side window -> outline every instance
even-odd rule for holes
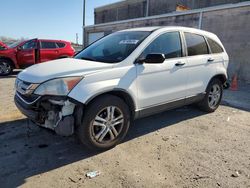
[[[197,55],[207,54],[209,53],[207,44],[206,43],[205,38],[203,36],[191,33],[186,33],[186,32],[184,33],[187,46],[188,56],[192,56]]]
[[[166,58],[171,58],[182,57],[182,50],[180,37],[179,32],[170,32],[163,34],[158,37],[146,47],[141,56],[144,57],[148,54],[155,53],[160,53],[164,54]]]
[[[26,42],[24,45],[23,44],[21,48],[24,50],[31,49],[37,48],[36,47],[36,41],[34,40]]]
[[[55,43],[57,44],[58,48],[62,48],[65,47],[65,44],[60,42]]]
[[[209,38],[207,38],[208,43],[213,54],[214,53],[222,53],[223,52],[223,48],[216,42],[213,40]]]
[[[44,49],[50,49],[57,48],[56,45],[56,44],[57,43],[53,42],[42,41],[41,44],[41,48]]]

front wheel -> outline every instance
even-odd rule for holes
[[[199,107],[204,111],[209,112],[214,112],[218,107],[221,101],[223,92],[223,87],[221,81],[218,79],[213,79],[209,84],[206,91],[206,94],[203,100],[199,103]]]
[[[90,149],[99,150],[106,150],[111,148],[120,143],[126,135],[130,124],[130,112],[128,107],[124,101],[120,98],[112,95],[104,95],[94,100],[86,109],[82,124],[79,126],[77,131],[80,141]]]
[[[0,76],[6,76],[12,73],[13,69],[13,67],[11,61],[10,61],[6,59],[0,59]]]

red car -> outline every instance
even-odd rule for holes
[[[8,49],[7,45],[0,41],[0,50],[5,50],[7,47]]]
[[[58,40],[35,39],[14,43],[8,46],[3,43],[0,43],[0,57],[0,75],[7,75],[11,74],[12,70],[15,69],[24,68],[30,66],[34,64],[40,63],[60,58],[72,57],[75,53],[75,51],[71,45],[71,43],[66,41]]]

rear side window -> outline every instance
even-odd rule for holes
[[[56,43],[58,47],[58,48],[62,48],[65,47],[65,43],[58,42]]]
[[[185,37],[187,46],[188,56],[192,56],[197,55],[207,54],[209,53],[207,44],[206,43],[205,38],[203,36],[191,33],[186,33],[186,32],[184,33]]]
[[[170,32],[163,34],[158,37],[152,42],[148,45],[144,51],[141,56],[144,57],[146,57],[146,55],[154,53],[159,53],[164,54],[166,58],[172,58],[181,57],[182,55],[182,50],[180,37],[179,32]]]
[[[50,49],[57,48],[56,45],[56,44],[57,43],[53,42],[42,41],[41,44],[41,48],[44,49]]]
[[[223,48],[216,42],[213,40],[209,38],[207,38],[208,43],[210,47],[212,53],[222,53],[223,52]]]

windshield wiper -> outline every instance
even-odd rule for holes
[[[93,58],[81,57],[80,59],[84,60],[95,61],[97,61]]]

